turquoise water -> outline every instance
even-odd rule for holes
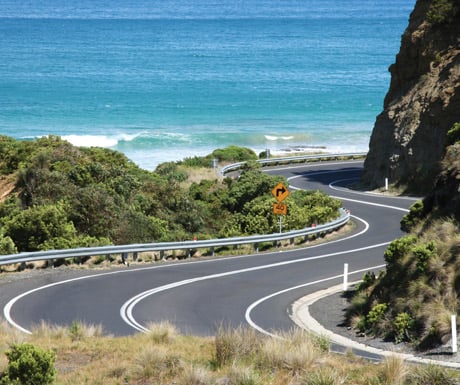
[[[399,49],[401,35],[406,27],[415,0],[366,1],[350,0],[239,0],[159,1],[137,0],[85,0],[64,5],[58,0],[38,0],[20,1],[0,0],[0,133],[19,138],[31,138],[50,134],[59,135],[78,145],[97,145],[120,150],[142,167],[152,169],[161,162],[210,153],[215,148],[233,144],[250,147],[258,152],[270,147],[271,151],[320,146],[331,152],[366,151],[375,116],[381,111],[390,80],[388,69]]]

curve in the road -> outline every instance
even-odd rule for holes
[[[294,300],[304,295],[306,290],[312,291],[342,277],[337,266],[343,266],[343,258],[352,259],[356,274],[381,264],[384,247],[400,234],[399,226],[400,212],[406,211],[410,200],[399,200],[385,196],[366,195],[359,200],[350,197],[355,193],[334,186],[343,183],[343,179],[356,178],[362,166],[362,162],[341,162],[308,166],[309,172],[294,166],[268,172],[283,173],[288,179],[292,188],[323,189],[348,203],[352,208],[353,216],[359,225],[355,234],[333,242],[289,251],[165,265],[89,275],[42,285],[30,290],[20,291],[4,305],[4,317],[16,327],[25,332],[38,320],[43,319],[51,323],[67,323],[77,319],[93,323],[102,323],[111,334],[129,334],[135,331],[145,331],[147,322],[171,319],[181,325],[182,330],[196,334],[212,334],[214,326],[225,318],[235,325],[247,322],[261,332],[293,326],[285,310]],[[264,309],[269,302],[271,307],[269,311]]]

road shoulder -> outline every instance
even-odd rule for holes
[[[346,305],[346,299],[343,295],[343,285],[338,285],[328,289],[322,290],[301,298],[292,304],[291,318],[298,326],[315,334],[329,338],[331,342],[342,346],[348,349],[359,350],[385,357],[395,355],[409,362],[432,364],[460,369],[460,355],[448,353],[451,347],[445,346],[435,351],[425,352],[416,352],[407,344],[397,344],[383,341],[379,338],[360,337],[352,330],[342,325],[344,318],[344,312]]]

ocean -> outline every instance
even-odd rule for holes
[[[0,0],[0,134],[22,139],[31,139],[46,135],[58,135],[76,145],[107,147],[121,151],[142,168],[153,170],[161,162],[181,160],[186,157],[209,154],[212,150],[230,145],[247,146],[258,153],[267,149],[274,153],[321,149],[331,153],[366,151],[375,118],[381,111],[390,80],[388,68],[394,61],[415,0],[83,0],[68,2],[60,0]]]

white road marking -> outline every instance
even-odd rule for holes
[[[347,250],[335,253],[282,262],[245,269],[236,270],[228,272],[199,277],[172,283],[149,290],[139,294],[123,304],[120,310],[120,315],[124,321],[135,329],[141,331],[147,330],[135,320],[132,313],[135,306],[144,299],[153,294],[195,282],[258,270],[265,269],[312,260],[326,258],[338,255],[371,249],[389,244],[391,242],[385,242],[380,244],[365,247],[352,250]],[[167,267],[165,265],[126,271],[121,271],[111,272],[80,277],[54,283],[30,290],[15,297],[6,304],[3,310],[5,319],[13,326],[25,333],[31,334],[31,332],[18,324],[12,319],[11,312],[13,305],[18,301],[26,296],[41,290],[55,286],[81,280],[103,276],[149,269]],[[339,199],[370,205],[378,206],[408,212],[408,210],[393,206],[379,204],[345,198]],[[362,221],[365,225],[365,229],[359,233],[353,235],[342,239],[330,242],[328,244],[344,241],[363,234],[368,230],[369,226],[367,222],[360,218],[353,216],[355,218]],[[191,263],[203,263],[212,262],[216,260],[208,260],[195,262],[181,263],[181,266]],[[338,171],[318,171],[309,174],[323,174],[332,173]],[[322,244],[305,248],[306,249],[322,246]],[[302,176],[295,176],[287,179],[291,180]],[[239,256],[234,258],[240,258],[249,256]],[[292,188],[299,189],[293,186],[290,186]]]
[[[266,335],[276,338],[280,338],[279,336],[268,331],[264,329],[258,325],[252,320],[251,316],[251,312],[258,306],[262,303],[272,298],[286,293],[291,291],[310,286],[321,283],[337,279],[342,278],[343,274],[338,275],[299,285],[276,292],[266,296],[254,302],[246,309],[245,316],[246,321],[251,327],[260,332]],[[370,267],[350,272],[349,271],[349,275],[365,272],[385,267],[387,265],[380,265],[376,266]]]
[[[309,261],[327,258],[339,255],[354,253],[388,245],[391,242],[385,242],[383,243],[355,249],[336,252],[322,255],[287,261],[279,262],[271,264],[242,269],[188,279],[157,287],[143,292],[132,298],[124,303],[120,310],[120,315],[125,322],[136,330],[143,332],[147,332],[148,330],[137,322],[133,314],[133,310],[136,305],[150,296],[162,292],[175,288],[197,282],[208,280],[255,271]],[[320,282],[321,281],[305,284],[308,285]]]
[[[371,202],[342,197],[334,196],[330,196],[344,201],[348,201],[365,205],[387,208],[391,209],[405,212],[409,212],[409,209],[402,208],[395,206],[387,205]],[[315,172],[309,173],[311,175],[325,174],[332,173],[336,173],[333,171],[323,171],[319,172]],[[307,175],[308,174],[301,175],[295,176],[288,178],[288,181]],[[302,190],[304,189],[291,185],[289,185],[290,188],[296,190]],[[334,181],[329,184],[329,186],[334,185],[332,184],[337,183],[340,181]],[[394,197],[383,196],[386,198],[396,198]],[[376,194],[368,194],[374,196]],[[365,192],[361,194],[366,195]]]
[[[254,255],[247,255],[243,256],[226,257],[225,259],[214,259],[198,261],[184,262],[173,265],[171,264],[159,266],[144,267],[136,269],[124,270],[103,273],[79,277],[53,283],[36,288],[23,293],[11,299],[4,307],[3,312],[5,320],[11,325],[21,331],[28,334],[33,334],[29,330],[21,326],[13,320],[11,313],[13,306],[21,299],[29,295],[42,290],[60,285],[87,279],[119,274],[156,269],[165,268],[173,266],[185,266],[189,264],[212,263],[222,261],[227,261],[230,259],[234,259],[249,258]],[[363,234],[368,230],[369,224],[364,220],[355,216],[352,217],[364,223],[365,227],[361,232],[348,237],[329,242],[327,243],[330,244],[345,241],[347,240]],[[315,248],[324,246],[324,244],[317,244],[319,245],[308,246],[298,250],[309,250]],[[133,322],[135,326],[137,322]],[[138,329],[132,325],[135,329]]]

